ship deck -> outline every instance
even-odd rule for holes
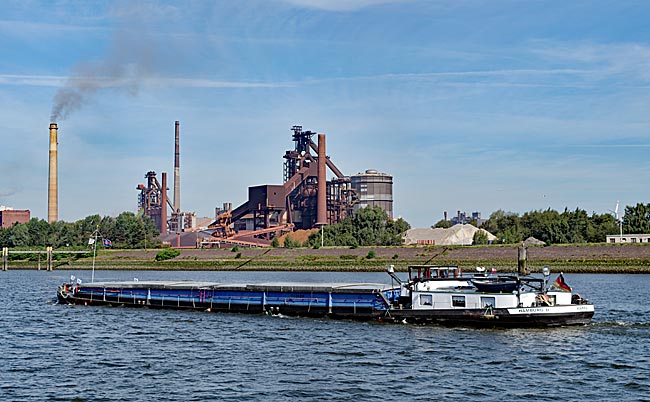
[[[190,290],[196,289],[203,290],[220,290],[282,292],[316,292],[339,293],[374,293],[395,288],[389,284],[371,283],[324,283],[290,282],[269,282],[253,284],[244,284],[213,282],[189,281],[124,281],[122,282],[98,282],[86,283],[79,285],[79,289],[103,288],[112,289],[140,289],[145,288],[149,289]]]

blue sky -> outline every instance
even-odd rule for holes
[[[203,216],[213,216],[214,208],[229,200],[235,206],[246,200],[248,186],[281,183],[284,151],[292,148],[290,127],[297,124],[328,135],[327,153],[342,171],[349,175],[372,168],[394,175],[394,211],[416,227],[426,227],[441,219],[443,211],[482,211],[484,218],[497,209],[522,213],[538,209],[583,208],[589,212],[608,213],[619,199],[623,205],[650,201],[650,112],[650,3],[643,1],[511,1],[307,0],[135,2],[127,1],[4,1],[0,13],[0,124],[3,151],[0,160],[0,204],[32,211],[32,216],[47,218],[48,128],[56,94],[73,83],[86,89],[79,105],[59,120],[59,218],[70,222],[95,213],[112,216],[137,207],[137,185],[148,170],[168,171],[172,186],[174,120],[181,120],[182,207]]]

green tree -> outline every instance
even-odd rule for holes
[[[111,240],[114,247],[121,248],[144,248],[145,242],[149,247],[157,242],[153,238],[159,234],[153,225],[153,223],[149,218],[141,219],[131,212],[123,212],[115,218],[105,217],[100,220],[99,225],[99,231],[102,236]]]
[[[8,242],[8,246],[11,247],[32,246],[28,228],[26,224],[17,224],[12,227],[9,235]]]
[[[51,230],[50,233],[49,243],[56,248],[66,246],[75,246],[81,242],[77,240],[78,236],[77,235],[75,224],[66,222],[59,221],[51,224],[50,226]]]
[[[643,234],[650,233],[650,204],[637,203],[635,206],[626,206],[623,218],[623,229],[624,233],[633,234]]]
[[[25,225],[27,229],[29,240],[27,245],[48,246],[52,245],[50,237],[52,230],[52,225],[48,224],[45,220],[40,220],[36,218],[31,218]]]
[[[284,240],[284,248],[288,248],[288,249],[300,247],[300,246],[299,242],[293,240],[290,235],[287,235]]]
[[[431,228],[445,228],[443,229],[449,228],[452,226],[451,221],[450,221],[443,219],[435,223]]]
[[[394,220],[389,219],[387,213],[377,205],[375,207],[368,207],[359,209],[353,216],[346,217],[344,220],[337,224],[325,226],[321,231],[313,233],[309,236],[306,246],[313,246],[320,243],[322,235],[324,245],[329,246],[343,246],[352,247],[365,246],[398,245],[403,243],[402,234],[411,227],[406,221],[401,218]]]
[[[167,260],[172,259],[180,255],[180,251],[176,249],[168,248],[169,249],[164,249],[160,251],[156,254],[155,260],[158,261],[163,261]]]
[[[616,218],[612,215],[607,213],[605,214],[599,214],[593,213],[590,219],[591,223],[587,231],[587,242],[605,242],[607,235],[619,234],[619,227]]]
[[[497,210],[490,215],[489,219],[484,222],[481,226],[481,228],[493,234],[498,238],[497,242],[507,244],[515,244],[521,242],[524,238],[524,230],[519,215],[512,212],[506,212],[502,210]]]
[[[567,243],[568,239],[567,235],[569,231],[569,225],[566,216],[561,215],[556,211],[549,209],[542,211],[533,211],[525,213],[521,218],[521,223],[524,228],[524,237],[532,236],[547,243],[556,244]]]
[[[488,233],[483,230],[478,230],[474,233],[473,238],[473,245],[487,245],[488,243]]]
[[[590,217],[586,211],[579,208],[571,211],[565,208],[564,212],[560,213],[551,209],[527,212],[520,217],[516,214],[499,210],[492,213],[489,219],[483,223],[482,228],[497,236],[499,242],[510,244],[518,243],[530,236],[546,242],[555,244],[564,243],[605,242],[607,235],[618,233],[618,224],[615,218],[610,214],[599,214],[593,213]],[[626,214],[624,219],[626,233],[636,232],[650,231],[650,216],[647,215],[650,210],[650,205],[638,204],[634,207],[626,207]]]
[[[591,226],[591,221],[586,211],[578,208],[574,211],[568,211],[566,208],[561,217],[567,221],[568,229],[566,240],[569,243],[585,243],[588,237],[588,233]]]

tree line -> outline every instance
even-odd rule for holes
[[[116,217],[92,215],[75,222],[58,221],[50,224],[41,219],[33,218],[28,222],[7,228],[0,228],[0,247],[56,247],[87,248],[89,239],[97,229],[100,237],[110,239],[114,248],[160,247],[159,232],[150,218],[137,216],[131,212],[124,212]],[[559,212],[550,209],[527,212],[522,215],[501,210],[494,211],[480,227],[498,237],[497,243],[515,244],[532,236],[548,244],[585,243],[605,242],[607,235],[619,234],[619,221],[611,214],[590,214],[579,208]],[[391,220],[383,209],[376,207],[360,208],[356,213],[337,224],[329,225],[311,235],[305,244],[289,244],[293,246],[319,247],[322,241],[325,246],[343,246],[348,247],[401,245],[403,233],[411,227],[404,219]],[[621,221],[624,234],[650,233],[650,204],[638,203],[634,206],[626,206]],[[444,227],[446,222],[437,222],[436,227]]]
[[[634,206],[627,206],[620,222],[610,213],[601,214],[593,213],[589,215],[585,210],[578,208],[571,210],[566,209],[561,213],[551,209],[527,212],[520,216],[516,213],[499,210],[492,213],[489,218],[480,227],[484,229],[498,237],[497,243],[511,244],[520,242],[531,236],[548,244],[587,243],[605,242],[607,235],[619,234],[621,222],[623,234],[634,234],[650,233],[650,204],[638,203]]]
[[[324,246],[344,246],[348,247],[371,246],[383,246],[400,245],[403,243],[402,234],[410,228],[409,224],[401,218],[394,220],[389,218],[387,212],[378,206],[361,208],[354,214],[345,218],[339,223],[326,226],[319,231],[311,234],[305,246],[312,247],[317,247],[321,245],[321,240]]]
[[[41,219],[33,218],[26,223],[0,229],[0,247],[27,247],[42,248],[48,246],[56,248],[66,247],[77,248],[86,247],[96,229],[98,233],[98,241],[100,246],[103,238],[109,239],[113,247],[120,248],[134,248],[157,247],[161,245],[157,237],[159,233],[152,220],[147,217],[141,218],[130,212],[124,212],[115,217],[92,215],[75,222],[66,222],[60,221],[49,223]]]

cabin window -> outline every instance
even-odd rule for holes
[[[452,306],[455,307],[465,307],[466,305],[465,300],[465,296],[452,296]]]
[[[432,300],[432,295],[420,295],[420,305],[427,306],[431,306],[433,305]]]
[[[484,308],[491,307],[495,307],[496,303],[496,301],[495,297],[481,297],[481,307]]]

